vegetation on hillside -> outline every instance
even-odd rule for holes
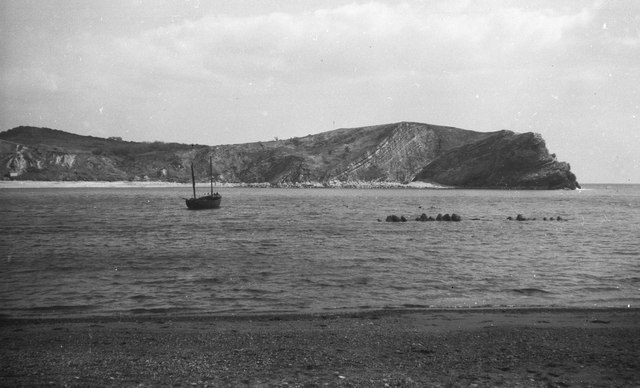
[[[403,122],[376,126],[335,130],[298,138],[241,144],[212,146],[157,142],[131,142],[116,138],[107,139],[73,134],[48,128],[20,127],[0,133],[0,173],[13,179],[54,180],[151,180],[187,182],[191,179],[190,165],[194,164],[197,179],[204,181],[209,178],[209,159],[213,160],[213,174],[216,181],[238,183],[268,183],[274,185],[284,185],[311,182],[328,184],[351,181],[408,183],[416,178],[436,184],[478,187],[516,187],[526,178],[531,188],[545,188],[576,187],[575,176],[569,173],[569,166],[551,159],[544,143],[536,142],[537,137],[513,137],[495,136],[504,132],[481,133],[457,128]]]

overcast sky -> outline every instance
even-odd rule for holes
[[[0,131],[22,125],[43,126],[85,135],[118,136],[134,141],[161,141],[215,145],[289,138],[341,128],[410,121],[459,127],[483,132],[504,129],[541,132],[551,153],[570,163],[580,182],[640,183],[640,1],[369,1],[233,0],[228,1],[62,0],[0,0]]]

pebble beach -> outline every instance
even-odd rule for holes
[[[103,386],[318,387],[417,387],[432,386],[455,387],[567,387],[627,387],[640,385],[640,309],[455,309],[451,310],[391,310],[333,314],[226,316],[196,316],[88,317],[73,319],[1,319],[0,324],[1,386]]]

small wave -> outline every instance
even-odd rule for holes
[[[402,291],[407,290],[414,288],[414,287],[405,286],[396,284],[392,284],[388,287],[394,290]]]
[[[551,292],[544,290],[536,288],[522,288],[518,289],[512,289],[508,291],[510,291],[519,294],[529,296],[535,296],[546,295],[551,294]]]
[[[140,294],[136,294],[129,297],[129,299],[135,300],[139,300],[152,299],[153,297],[149,295]]]
[[[394,310],[413,309],[421,309],[430,308],[434,306],[421,304],[403,303],[405,304],[391,305],[386,305],[381,307],[382,310]]]
[[[638,254],[639,253],[635,250],[631,249],[627,250],[614,250],[611,255],[628,256],[637,256]]]
[[[217,277],[213,277],[211,278],[202,278],[194,280],[193,283],[198,284],[220,284],[224,281],[223,280]]]
[[[357,285],[365,285],[369,284],[370,280],[372,280],[368,277],[366,276],[358,276],[351,279],[349,280],[352,282]]]
[[[178,308],[174,307],[172,308],[140,308],[132,309],[128,310],[129,313],[134,314],[170,314],[190,312],[194,312],[201,311],[201,309],[195,308]]]
[[[278,256],[278,254],[273,252],[260,251],[256,251],[255,254],[261,256]]]
[[[260,295],[265,294],[276,294],[279,292],[265,289],[255,288],[247,288],[241,290],[243,291],[250,294],[256,294]]]
[[[620,287],[610,286],[604,286],[600,287],[585,287],[578,289],[582,291],[595,292],[601,292],[616,291],[620,291]]]
[[[401,305],[401,306],[405,308],[428,308],[431,306],[422,304],[416,304],[406,303]]]
[[[39,306],[20,309],[15,309],[18,310],[39,312],[58,312],[56,311],[65,312],[88,311],[96,308],[96,305],[53,305],[51,306]]]

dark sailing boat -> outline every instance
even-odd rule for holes
[[[210,156],[210,178],[211,190],[209,194],[205,196],[197,197],[196,198],[195,178],[193,164],[192,162],[191,167],[192,180],[193,192],[193,198],[186,199],[186,204],[189,210],[208,209],[216,209],[220,207],[222,196],[216,192],[217,193],[213,193],[213,184],[212,161]]]

